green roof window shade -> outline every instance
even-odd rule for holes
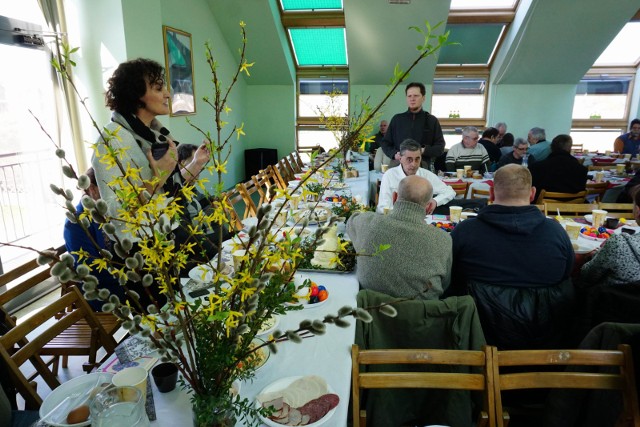
[[[487,82],[485,78],[435,78],[433,84],[433,92],[431,106],[431,114],[441,118],[468,119],[475,119],[484,118],[485,112],[485,95]]]
[[[446,30],[450,30],[449,40],[454,40],[461,44],[447,45],[442,47],[438,59],[438,65],[488,65],[492,58],[496,49],[502,33],[505,28],[505,24],[452,24],[447,26]]]
[[[506,9],[510,9],[514,10],[517,4],[517,0],[451,0],[450,9],[455,10],[464,9],[485,10]]]
[[[343,10],[343,4],[342,0],[281,0],[282,9],[286,12],[289,11],[307,11],[330,10]]]
[[[627,116],[626,108],[629,91],[631,84],[632,76],[585,76],[577,86],[572,116],[573,119],[625,119]]]
[[[627,23],[595,62],[593,66],[636,66],[640,61],[640,46],[637,42],[640,38],[640,22],[630,22]]]
[[[347,66],[345,28],[290,28],[289,33],[295,56],[298,66],[302,67],[307,66]]]

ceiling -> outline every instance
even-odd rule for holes
[[[556,84],[577,83],[620,30],[640,8],[640,0],[617,0],[613,2],[598,0],[581,0],[578,8],[575,1],[537,0],[520,0],[517,11],[495,56],[492,72],[494,83],[513,84]],[[344,0],[344,15],[346,30],[350,83],[357,85],[387,85],[397,63],[405,70],[417,57],[416,47],[424,38],[410,26],[424,27],[426,19],[433,25],[449,19],[450,0],[413,0],[408,4],[390,4],[388,0]],[[241,20],[245,22],[248,36],[247,59],[255,63],[248,85],[270,85],[291,84],[296,81],[294,62],[280,17],[278,0],[207,0],[232,54],[240,43],[238,24]],[[467,21],[477,21],[469,24],[455,20],[447,26],[443,25],[436,30],[435,35],[451,30],[450,40],[461,44],[447,46],[437,55],[422,62],[412,73],[412,79],[427,82],[432,82],[437,61],[441,64],[486,64],[490,58],[503,27],[502,23],[481,24],[478,17],[471,16]]]

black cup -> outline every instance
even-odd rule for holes
[[[605,224],[606,228],[611,229],[615,229],[618,227],[619,223],[619,219],[617,218],[607,218],[605,222]]]
[[[175,389],[177,380],[178,371],[177,366],[173,363],[160,363],[153,368],[151,372],[152,376],[157,387],[160,392],[163,393],[169,392]]]

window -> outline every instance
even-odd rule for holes
[[[637,42],[640,38],[640,22],[628,22],[595,62],[593,66],[637,66],[640,60],[640,46]]]
[[[0,141],[0,203],[1,209],[0,240],[38,249],[56,246],[62,243],[62,226],[65,218],[61,200],[50,191],[49,184],[64,185],[61,170],[61,161],[56,157],[54,144],[40,127],[37,120],[56,143],[70,141],[68,129],[60,129],[49,60],[50,54],[46,47],[24,44],[19,36],[23,33],[30,35],[41,35],[40,27],[33,22],[42,22],[41,12],[39,18],[27,23],[21,19],[33,18],[39,10],[36,0],[27,2],[6,2],[0,8],[0,14],[8,14],[7,18],[2,18],[2,33],[11,37],[0,37],[0,56],[6,59],[0,69],[0,125],[7,136]],[[4,246],[0,250],[1,269],[7,270],[20,261],[19,257],[30,252]],[[63,146],[71,163],[75,164],[72,148]],[[16,28],[28,30],[18,32],[15,38]],[[22,6],[17,9],[10,4]]]
[[[627,100],[632,80],[632,76],[588,76],[583,78],[577,86],[572,118],[575,119],[618,119],[625,120],[627,116]]]
[[[329,116],[345,116],[349,113],[348,104],[348,95],[349,87],[348,80],[344,78],[340,79],[303,78],[299,80],[298,99],[298,121],[297,142],[298,148],[303,150],[320,145],[326,150],[337,147],[338,143],[332,132],[326,129],[320,118],[322,114]],[[339,95],[331,97],[329,93],[340,93]]]
[[[473,118],[482,119],[485,115],[485,104],[486,78],[435,78],[433,84],[433,92],[431,106],[432,114],[442,119],[447,118],[459,118],[466,119]]]
[[[604,152],[608,150],[613,150],[613,145],[616,138],[623,133],[620,129],[581,129],[577,128],[571,130],[570,134],[574,144],[583,144],[583,148],[593,151]]]

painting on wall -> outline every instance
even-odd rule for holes
[[[174,116],[191,115],[196,113],[193,63],[192,50],[191,34],[185,32],[168,26],[163,26],[163,34],[164,42],[167,85],[171,95],[170,100],[170,115]]]

